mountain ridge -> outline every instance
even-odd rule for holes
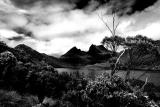
[[[93,45],[93,44],[90,46],[88,51],[83,51],[74,46],[68,51],[64,54],[58,58],[53,56],[48,55],[44,53],[39,53],[39,52],[24,44],[20,44],[13,48],[10,47],[3,43],[0,43],[0,53],[4,52],[5,51],[9,51],[13,53],[19,61],[26,63],[29,62],[36,64],[41,63],[39,62],[43,61],[52,66],[56,68],[72,68],[99,63],[104,63],[108,61],[113,58],[113,55],[111,51],[106,49],[104,46],[100,45]],[[148,50],[147,48],[143,47],[137,47],[133,49],[132,50],[132,56],[134,60],[132,62],[134,66],[133,70],[134,69],[151,69],[159,70],[160,68],[160,54],[158,49]],[[130,50],[126,50],[124,54],[120,60],[120,64],[123,68],[127,66],[129,59],[129,55],[128,57],[129,51]]]
[[[93,64],[105,61],[105,59],[101,58],[103,54],[104,50],[101,50],[100,46],[98,46],[94,45],[95,48],[91,50],[95,51],[97,51],[98,49],[99,52],[95,54],[94,55],[89,52],[90,50],[86,51],[81,51],[83,50],[79,49],[76,47],[75,46],[68,51],[63,55],[59,56],[61,57],[59,58],[45,54],[46,53],[41,53],[24,44],[20,44],[12,48],[6,45],[2,44],[0,44],[1,48],[0,52],[6,51],[8,51],[7,50],[11,52],[16,56],[18,60],[25,63],[27,62],[38,63],[42,61],[44,61],[48,64],[54,66],[52,67],[61,68],[65,68],[72,67],[70,68],[77,66],[82,66],[90,64]],[[106,50],[105,50],[106,52],[108,51]]]
[[[110,58],[111,56],[111,51],[107,50],[104,46],[100,45],[94,45],[92,44],[89,48],[89,50],[87,51],[81,51],[83,50],[76,48],[78,47],[74,47],[72,48],[59,58],[66,62],[68,62],[76,65],[77,64],[87,65],[88,64],[93,64],[103,62]]]

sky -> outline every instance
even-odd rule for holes
[[[112,36],[108,30],[105,26],[105,24],[101,21],[100,16],[112,29],[112,13],[116,11],[116,23],[120,23],[117,29],[116,34],[122,36],[122,37],[133,36],[140,34],[148,37],[154,39],[160,39],[160,19],[159,21],[160,13],[160,0],[0,0],[0,39],[6,42],[9,46],[14,47],[19,44],[25,44],[38,51],[46,54],[58,56],[63,54],[67,52],[71,48],[75,46],[87,52],[91,44],[99,45],[105,36]]]

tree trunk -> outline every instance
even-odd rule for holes
[[[130,72],[132,72],[128,69],[126,73],[125,80],[126,81],[128,81],[130,78]]]

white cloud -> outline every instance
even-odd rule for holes
[[[5,38],[10,38],[18,36],[19,35],[15,32],[11,30],[4,29],[0,29],[0,36],[3,36]]]
[[[147,36],[154,39],[160,39],[160,33],[159,26],[160,28],[160,23],[153,23],[143,29],[139,30],[135,32],[135,31],[128,32],[128,34],[133,36],[139,34],[144,34],[142,35]]]
[[[23,43],[43,53],[52,54],[63,54],[71,48],[75,46],[83,50],[87,50],[91,44],[100,44],[101,40],[106,36],[112,35],[107,31],[105,26],[103,22],[99,19],[98,15],[106,9],[102,8],[89,14],[81,10],[70,10],[71,7],[68,5],[57,5],[45,7],[43,8],[37,4],[36,6],[28,10],[21,9],[16,7],[8,0],[1,0],[0,3],[0,35],[4,38],[15,37],[20,35],[13,31],[11,29],[15,27],[24,27],[29,30],[33,32],[35,38],[31,38],[27,37],[20,42],[10,41],[6,42],[11,46],[15,46],[20,43]],[[155,39],[159,39],[160,34],[160,30],[158,29],[160,25],[159,21],[160,13],[159,9],[160,1],[156,5],[149,8],[145,11],[140,13],[137,13],[131,16],[123,17],[119,19],[121,23],[118,28],[117,33],[123,36],[142,34]],[[112,27],[112,20],[110,15],[104,15],[103,17],[106,22]]]
[[[47,25],[37,26],[33,24],[29,25],[29,26],[33,31],[37,37],[38,38],[43,38],[41,39],[47,38],[51,39],[56,37],[57,36],[65,33],[67,34],[75,32],[82,32],[86,30],[87,29],[91,29],[93,28],[99,30],[104,27],[103,24],[101,24],[99,19],[97,15],[96,14],[92,14],[90,15],[86,14],[81,10],[75,10],[62,14],[56,14],[58,15],[52,14],[54,15],[49,16],[50,21],[50,25]]]

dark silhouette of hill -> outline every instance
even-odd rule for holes
[[[19,45],[14,48],[12,48],[6,45],[5,43],[1,42],[0,43],[0,53],[5,51],[9,51],[13,53],[16,57],[18,61],[20,61],[24,63],[30,62],[36,64],[40,63],[42,61],[57,68],[62,67],[67,67],[65,68],[74,67],[83,66],[85,65],[98,63],[105,62],[110,58],[112,57],[112,52],[106,49],[104,46],[100,45],[96,46],[97,45],[91,45],[88,51],[85,51],[87,52],[81,50],[76,47],[71,48],[71,49],[59,58],[42,53],[40,53],[26,45],[22,44]],[[132,66],[131,70],[132,69],[138,69],[155,70],[159,70],[160,68],[160,54],[158,48],[156,48],[150,49],[145,46],[142,45],[142,46],[135,47],[130,50],[126,50],[121,59],[120,60],[120,65],[123,67],[127,68],[128,64],[131,64]],[[131,55],[131,60],[130,62],[129,52]]]
[[[17,58],[19,60],[20,59],[20,55],[19,51],[15,50],[15,49],[8,46],[7,46],[4,42],[0,41],[0,53],[1,53],[5,51],[9,51],[13,53]],[[23,56],[23,55],[22,54],[22,56]]]
[[[31,61],[37,63],[37,61],[44,61],[48,64],[53,66],[54,67],[68,67],[69,65],[64,63],[60,60],[57,58],[53,56],[50,56],[46,54],[37,52],[37,51],[23,44],[21,44],[15,47],[15,49],[19,51],[21,53],[27,56],[28,57],[30,57],[28,58],[33,60]]]
[[[28,46],[23,44],[21,44],[17,46],[15,48],[13,48],[21,53],[26,54],[24,55],[29,55],[27,56],[33,60],[35,60],[39,61],[43,60],[44,57],[43,54],[40,53],[34,50]]]
[[[93,45],[91,45],[88,52],[87,53],[93,57],[94,62],[100,62],[108,60],[110,57],[111,59],[111,56],[112,52],[108,50],[102,45],[97,45],[99,46]]]
[[[111,56],[111,52],[104,47],[105,46],[100,45],[96,46],[97,45],[91,45],[88,51],[87,52],[83,51],[82,51],[79,49],[75,47],[72,48],[67,52],[63,55],[62,55],[60,59],[61,59],[66,62],[69,63],[73,64],[74,65],[82,65],[91,64],[103,62],[110,58]]]
[[[64,56],[68,56],[77,55],[81,55],[84,56],[82,55],[87,55],[87,53],[83,51],[82,51],[76,47],[71,48],[66,54],[62,55]]]
[[[111,51],[107,50],[103,45],[99,45],[97,46],[92,44],[89,49],[88,53],[93,55],[96,54],[102,54],[111,53]]]
[[[111,52],[109,51],[101,45],[97,46],[95,45],[91,45],[88,52],[83,51],[75,47],[72,48],[67,52],[59,58],[42,53],[40,53],[28,46],[24,44],[17,45],[15,48],[8,47],[5,43],[1,43],[0,46],[0,52],[9,51],[13,53],[19,61],[23,62],[25,63],[30,62],[35,64],[40,62],[43,61],[50,65],[52,65],[54,67],[75,67],[75,66],[91,64],[102,62],[111,57]]]
[[[70,50],[60,57],[60,59],[64,61],[65,62],[69,63],[75,66],[78,65],[85,65],[91,63],[92,57],[86,52],[82,51],[76,47],[71,48]]]
[[[4,43],[1,42],[0,45],[1,49],[0,47],[0,52],[9,51],[13,53],[16,57],[18,60],[19,61],[26,63],[30,62],[36,64],[41,63],[39,62],[43,61],[48,64],[53,66],[54,67],[69,67],[70,65],[63,62],[57,58],[52,56],[47,55],[43,53],[40,53],[26,45],[22,44],[19,45],[14,48],[9,47]]]

